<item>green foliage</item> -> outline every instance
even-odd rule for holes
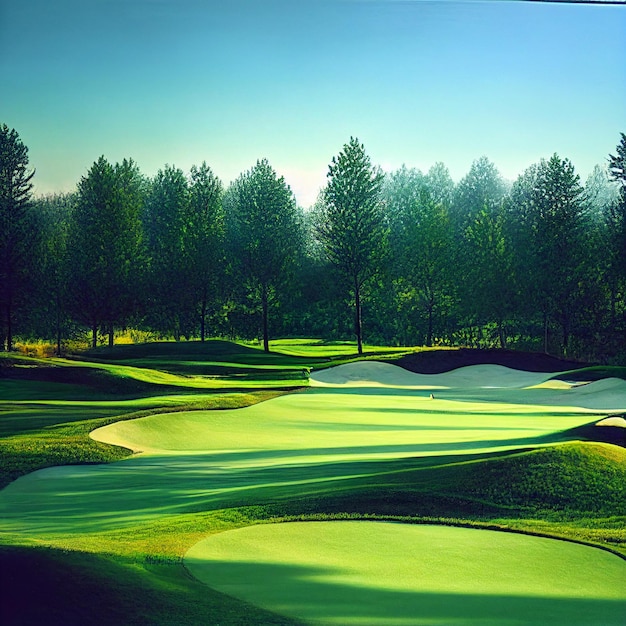
[[[367,318],[369,343],[417,345],[511,346],[618,364],[626,352],[626,270],[623,167],[624,138],[607,166],[594,168],[583,191],[571,162],[556,155],[529,167],[509,190],[488,158],[479,158],[456,186],[444,164],[438,162],[426,174],[404,167],[384,178],[354,138],[329,165],[328,185],[311,211],[299,210],[285,180],[264,160],[240,176],[224,194],[219,180],[205,162],[186,173],[167,165],[148,181],[131,160],[113,165],[102,156],[79,183],[77,192],[30,200],[31,173],[27,170],[27,152],[16,133],[3,126],[3,142],[26,159],[21,173],[23,196],[9,226],[5,200],[0,235],[0,343],[13,345],[16,328],[21,342],[40,339],[55,342],[59,354],[91,331],[92,345],[116,338],[128,327],[157,339],[223,337],[252,340],[262,337],[267,350],[270,336],[318,336],[340,341],[356,335],[357,345],[362,344],[362,318]]]
[[[514,271],[514,253],[512,244],[505,227],[505,216],[503,212],[489,211],[486,207],[477,213],[474,220],[467,227],[465,234],[465,244],[464,251],[468,260],[464,284],[460,287],[466,309],[482,326],[493,322],[497,325],[501,348],[505,349],[507,336],[505,324],[515,318],[519,307],[517,286]]]
[[[190,194],[189,183],[181,169],[169,165],[159,171],[150,183],[143,218],[149,258],[148,299],[150,306],[145,312],[147,325],[160,332],[171,332],[177,340],[183,334],[191,334],[189,315],[190,307],[189,299],[193,294],[188,288],[188,269],[185,251],[188,225]]]
[[[387,178],[384,196],[390,223],[394,266],[393,273],[396,278],[398,309],[402,315],[400,323],[410,327],[418,317],[425,318],[424,344],[432,347],[435,335],[442,336],[442,321],[447,315],[454,296],[454,262],[456,255],[455,243],[446,201],[447,192],[443,182],[435,184],[418,172],[401,169]],[[443,176],[444,172],[440,171],[438,175]]]
[[[207,316],[211,306],[215,312],[219,301],[220,287],[224,281],[222,270],[225,260],[224,242],[225,232],[225,223],[222,202],[223,191],[221,182],[204,162],[200,167],[192,166],[190,178],[190,197],[187,223],[187,234],[185,244],[187,260],[189,290],[197,295],[195,296],[200,322],[200,340],[205,341]]]
[[[467,227],[476,217],[478,213],[485,210],[490,214],[497,210],[506,194],[506,187],[496,166],[484,156],[473,162],[467,175],[459,182],[454,191],[454,196],[451,214],[456,233],[462,236]]]
[[[363,146],[356,138],[351,138],[337,157],[333,157],[327,174],[328,182],[323,194],[323,199],[316,227],[316,234],[327,257],[346,279],[354,295],[355,331],[359,353],[362,353],[362,292],[364,285],[381,271],[387,251],[388,228],[385,220],[380,196],[383,179],[382,173],[372,166]]]
[[[112,346],[114,325],[123,323],[134,312],[137,299],[137,285],[141,283],[139,278],[145,256],[140,219],[144,201],[142,176],[133,160],[125,160],[112,166],[102,155],[79,183],[76,207],[72,215],[68,245],[68,256],[71,290],[70,304],[73,314],[92,329],[92,344],[96,346],[98,325],[104,325],[109,334],[109,342]]]
[[[19,308],[23,303],[29,290],[28,271],[34,268],[36,262],[33,255],[36,245],[38,234],[31,208],[31,198],[33,171],[29,171],[28,149],[21,140],[16,130],[10,128],[5,124],[0,124],[0,349],[11,351],[13,346],[14,318]]]
[[[520,278],[522,291],[526,296],[526,306],[544,318],[544,350],[548,351],[547,335],[549,318],[559,324],[562,334],[561,344],[563,353],[567,353],[572,330],[582,311],[584,285],[590,277],[588,273],[585,233],[587,222],[582,187],[570,161],[555,154],[547,161],[542,160],[539,164],[528,169],[516,182],[512,190],[509,208],[509,216],[515,249],[527,251],[524,255],[517,253],[517,274]]]
[[[229,189],[227,207],[227,235],[236,273],[245,286],[246,294],[256,306],[260,307],[263,344],[265,351],[269,351],[269,323],[270,307],[292,277],[302,244],[300,223],[293,193],[283,178],[278,176],[267,160],[263,159],[237,179]]]

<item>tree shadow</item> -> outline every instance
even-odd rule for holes
[[[511,594],[432,592],[394,590],[323,581],[337,572],[329,568],[249,562],[206,561],[187,556],[184,563],[195,577],[215,589],[271,611],[307,622],[335,624],[357,624],[361,626],[391,624],[398,626],[436,624],[478,626],[488,625],[509,626],[589,626],[593,624],[605,626],[623,626],[626,619],[626,599],[576,597],[576,588],[567,596],[543,597],[520,594],[511,589]],[[406,576],[406,572],[398,572],[399,577]]]

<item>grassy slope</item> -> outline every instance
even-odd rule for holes
[[[41,623],[44,610],[47,624],[89,623],[84,616],[93,612],[91,594],[96,593],[98,624],[139,623],[198,623],[210,615],[211,622],[226,624],[265,623],[290,623],[201,586],[187,576],[180,559],[187,548],[207,534],[263,521],[300,518],[313,519],[360,517],[431,519],[457,523],[501,526],[602,543],[626,555],[624,493],[626,466],[623,449],[592,443],[574,443],[523,453],[495,455],[475,464],[463,459],[434,466],[414,461],[382,464],[378,477],[361,484],[356,479],[342,492],[335,489],[311,493],[262,506],[187,514],[89,538],[62,547],[70,553],[34,546],[12,546],[10,536],[0,550],[0,568],[13,572],[10,585],[2,584],[2,611],[18,611],[8,623]],[[37,449],[43,464],[95,461],[126,454],[108,446],[101,448],[85,436],[90,429],[105,422],[79,419],[72,424],[58,424],[62,417],[58,412],[49,422],[57,425],[40,428],[13,427],[2,430],[3,459],[12,469],[0,468],[4,481],[32,469],[32,461],[22,462],[29,448]],[[213,407],[244,405],[260,396],[223,394],[212,397]],[[53,405],[35,403],[37,407],[27,421],[40,419],[45,424]],[[130,416],[127,407],[110,406],[106,421]],[[89,386],[77,385],[74,398],[94,393]],[[23,389],[31,405],[36,393],[25,381]],[[62,398],[67,389],[41,386],[41,390],[54,391]],[[21,385],[12,379],[14,401],[19,397]],[[171,410],[171,406],[151,406],[147,411]],[[234,357],[226,349],[220,357],[224,362]],[[306,353],[306,346],[292,346],[289,350]],[[322,356],[318,345],[311,366]],[[2,424],[8,413],[5,401]],[[33,572],[37,572],[37,585],[33,585]],[[78,452],[67,455],[68,447]]]

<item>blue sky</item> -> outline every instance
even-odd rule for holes
[[[404,164],[425,170],[442,160],[457,181],[469,170],[472,161],[485,154],[511,180],[531,164],[554,153],[570,158],[584,180],[595,164],[604,162],[626,130],[626,6],[599,6],[506,1],[397,0],[0,0],[0,121],[16,129],[28,147],[38,193],[71,190],[101,153],[113,162],[131,156],[149,176],[168,163],[186,169],[205,160],[226,184],[265,156],[291,186],[301,204],[308,207],[325,181],[329,161],[353,135],[362,140],[373,162],[388,170]]]

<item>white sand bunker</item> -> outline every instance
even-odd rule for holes
[[[619,416],[611,416],[599,421],[594,425],[599,426],[606,426],[611,427],[626,428],[626,418]]]
[[[573,386],[569,393],[576,406],[579,406],[602,410],[608,410],[617,411],[626,408],[626,381],[616,378],[607,378],[586,384]]]
[[[436,389],[505,388],[523,388],[540,384],[551,378],[555,374],[520,371],[498,365],[476,365],[464,367],[440,374],[420,374],[411,372],[392,364],[373,361],[358,361],[311,373],[310,384],[315,387],[385,387],[415,389]]]

